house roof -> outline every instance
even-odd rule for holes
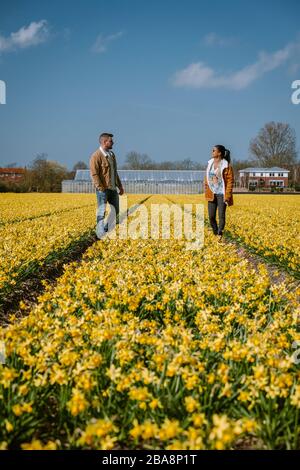
[[[0,174],[4,174],[2,173],[9,174],[7,173],[14,174],[23,174],[25,173],[25,169],[23,168],[0,168]]]
[[[275,167],[264,168],[254,167],[247,167],[249,168],[245,168],[238,171],[241,172],[288,172],[291,170],[283,169],[285,168]]]

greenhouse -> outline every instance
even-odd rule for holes
[[[198,194],[203,192],[203,184],[205,171],[195,170],[117,170],[126,193],[170,194]],[[62,192],[67,193],[93,193],[95,190],[91,178],[89,170],[77,170],[74,180],[66,180],[62,181]]]

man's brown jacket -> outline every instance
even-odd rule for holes
[[[91,155],[90,162],[90,171],[91,175],[94,185],[99,191],[103,191],[108,188],[110,184],[111,178],[110,171],[111,173],[110,165],[108,161],[106,156],[102,153],[100,149],[98,149]],[[112,158],[113,158],[116,171],[116,186],[120,189],[122,188],[122,184],[117,171],[117,165],[115,156],[112,151]]]

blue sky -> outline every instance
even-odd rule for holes
[[[6,83],[6,104],[0,105],[0,165],[14,162],[25,166],[39,153],[46,152],[49,159],[56,160],[71,168],[79,159],[88,162],[90,154],[97,148],[99,132],[106,131],[114,133],[114,148],[120,165],[124,162],[126,153],[132,150],[147,154],[155,161],[190,159],[206,164],[214,144],[222,144],[231,150],[233,158],[246,159],[249,155],[249,142],[266,122],[273,121],[287,122],[296,130],[298,150],[300,146],[300,106],[291,103],[291,83],[300,77],[300,4],[298,0],[235,1],[157,0],[63,1],[1,1],[0,29],[0,79]]]

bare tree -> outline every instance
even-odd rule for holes
[[[82,161],[78,161],[73,167],[73,171],[74,171],[82,169],[88,169],[88,167],[86,163]]]
[[[151,159],[147,154],[141,154],[135,151],[127,153],[125,163],[122,167],[122,169],[135,169],[164,170],[205,170],[206,165],[193,161],[189,158],[179,161],[170,161],[156,162]]]
[[[153,163],[150,157],[146,154],[141,154],[135,151],[131,151],[126,155],[125,162],[123,169],[130,169],[134,170],[145,169],[149,169],[153,167]]]
[[[296,137],[294,129],[291,128],[289,124],[278,122],[277,123],[272,121],[266,124],[259,132],[258,136],[250,141],[250,153],[257,159],[257,163],[263,166],[282,166],[295,164],[297,159],[296,142]]]
[[[195,170],[197,165],[189,158],[185,158],[184,160],[176,162],[175,165],[176,169],[181,170]]]
[[[30,189],[30,191],[45,192],[61,192],[61,184],[62,180],[66,178],[68,174],[67,169],[62,165],[54,161],[47,160],[47,154],[42,153],[37,155],[33,162],[31,163],[27,172],[26,179]]]

